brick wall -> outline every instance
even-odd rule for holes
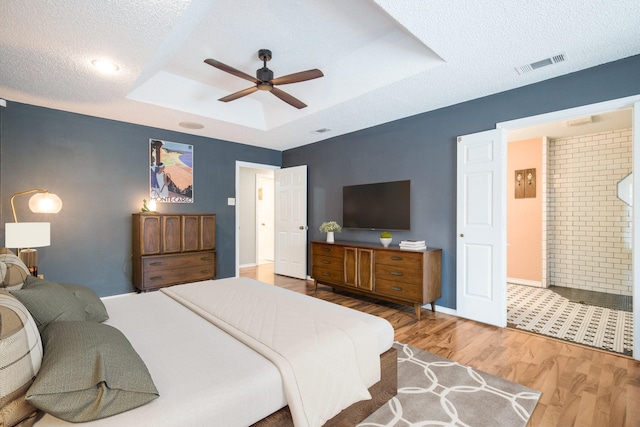
[[[568,138],[549,139],[548,148],[548,276],[551,285],[569,287],[616,294],[632,295],[631,208],[617,198],[617,183],[632,171],[632,129],[624,129],[615,131]]]

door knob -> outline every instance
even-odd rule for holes
[[[299,226],[299,227],[300,230],[304,230],[308,229],[308,226]]]
[[[464,234],[460,234],[460,237],[464,237]]]

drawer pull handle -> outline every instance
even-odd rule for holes
[[[401,272],[391,271],[393,272],[390,272],[391,275],[396,276],[401,276],[404,274]]]
[[[392,285],[391,290],[396,291],[402,291],[402,288],[401,287],[393,286]]]
[[[162,276],[154,276],[149,279],[149,280],[153,281],[162,279]]]
[[[399,256],[392,256],[391,259],[395,261],[398,261],[403,260],[403,257]]]
[[[206,274],[211,272],[211,270],[207,269],[205,270],[201,270],[202,275],[203,274]]]
[[[324,272],[321,274],[326,277],[330,276],[330,273]]]
[[[322,260],[322,263],[325,264],[330,264],[330,261],[326,260]]]
[[[160,266],[164,264],[160,261],[156,262],[152,262],[151,261],[150,266]]]
[[[332,250],[329,248],[324,247],[323,249],[322,247],[322,251],[326,252],[330,252]]]
[[[208,256],[204,257],[201,257],[201,260],[206,261],[212,260],[212,257]]]

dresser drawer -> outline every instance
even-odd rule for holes
[[[312,243],[312,253],[315,255],[321,255],[339,258],[342,259],[344,255],[344,246],[338,246],[330,244]]]
[[[212,279],[215,277],[215,264],[209,265],[195,266],[153,271],[147,271],[143,273],[143,286],[145,290],[163,287],[168,285],[180,283],[185,283],[203,280]]]
[[[344,260],[340,258],[336,258],[327,256],[319,255],[314,254],[312,263],[314,267],[315,266],[331,269],[335,270],[344,271]]]
[[[393,250],[395,251],[376,250],[375,255],[375,260],[376,264],[382,264],[394,266],[400,266],[410,268],[421,269],[423,264],[423,253],[419,252],[408,252]]]
[[[200,253],[179,254],[164,256],[160,256],[144,257],[142,263],[144,272],[158,271],[162,270],[178,268],[213,265],[215,264],[215,252],[198,252]]]
[[[415,269],[398,266],[393,266],[375,263],[375,275],[376,281],[380,279],[394,281],[402,283],[421,285],[423,281],[422,269]]]
[[[375,293],[390,296],[394,298],[402,299],[422,303],[422,286],[420,285],[380,279],[376,275],[375,288]]]
[[[312,276],[316,281],[343,284],[344,280],[343,271],[335,270],[321,267],[314,265],[312,268]]]

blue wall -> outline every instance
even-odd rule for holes
[[[14,193],[32,188],[46,188],[60,195],[65,206],[58,215],[33,215],[27,208],[28,195],[15,199],[20,221],[50,221],[52,225],[52,246],[38,250],[40,271],[52,280],[84,283],[103,296],[131,291],[131,213],[138,211],[148,192],[148,138],[154,138],[194,145],[194,205],[162,204],[158,210],[173,213],[195,213],[216,212],[218,219],[219,278],[235,275],[235,208],[227,206],[227,197],[235,197],[235,161],[291,166],[307,163],[309,176],[309,238],[313,240],[325,237],[317,229],[322,221],[332,219],[341,220],[341,193],[343,185],[406,179],[412,179],[412,232],[394,232],[395,243],[404,238],[425,238],[431,246],[443,248],[443,295],[437,304],[455,309],[456,136],[495,128],[495,123],[632,95],[640,94],[640,55],[619,61],[510,91],[459,104],[280,153],[250,146],[10,102],[6,108],[0,108],[0,223],[11,221],[9,198]],[[377,232],[344,230],[337,239],[377,242]]]
[[[218,278],[235,276],[235,208],[227,205],[227,197],[235,197],[235,160],[280,166],[282,152],[234,143],[37,107],[8,101],[6,108],[0,108],[0,178],[1,224],[12,221],[9,200],[12,194],[32,188],[45,188],[61,197],[64,209],[57,215],[32,214],[28,208],[29,194],[15,199],[18,221],[51,221],[51,247],[39,248],[39,270],[49,280],[86,284],[102,296],[131,292],[131,214],[140,210],[143,197],[148,199],[149,183],[148,161],[149,138],[192,144],[194,148],[194,204],[159,204],[158,211],[165,213],[217,213]]]
[[[283,167],[307,164],[309,177],[308,210],[309,236],[311,240],[323,239],[324,235],[317,230],[324,220],[342,220],[342,186],[346,185],[406,179],[412,180],[412,232],[394,232],[394,243],[406,238],[426,239],[430,246],[443,248],[443,294],[437,305],[456,308],[456,137],[495,128],[497,123],[628,96],[640,94],[640,55],[517,89],[470,101],[283,152]],[[342,240],[378,242],[378,232],[345,230],[335,238]]]

